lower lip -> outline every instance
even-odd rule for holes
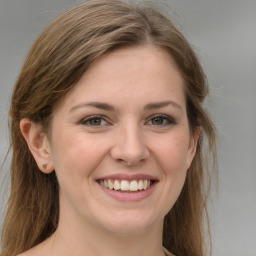
[[[111,190],[99,184],[99,185],[104,192],[111,197],[119,201],[132,201],[137,202],[135,201],[140,201],[150,196],[153,192],[157,183],[158,182],[154,182],[147,190],[143,190],[136,192],[122,192],[114,190]]]

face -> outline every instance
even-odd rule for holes
[[[187,171],[195,153],[197,137],[190,134],[186,110],[184,91],[184,82],[172,58],[163,50],[150,46],[144,47],[121,49],[98,59],[82,77],[75,87],[71,90],[53,116],[49,140],[51,160],[57,175],[60,187],[60,214],[70,220],[78,219],[108,231],[126,233],[147,230],[163,223],[163,218],[173,206],[179,195],[184,183]]]

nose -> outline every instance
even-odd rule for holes
[[[138,126],[136,125],[128,125],[125,127],[121,128],[116,132],[114,137],[113,146],[111,150],[111,156],[114,160],[124,164],[128,166],[134,166],[145,161],[149,156],[149,151],[143,138],[143,136],[142,132]]]

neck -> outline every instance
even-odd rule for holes
[[[87,255],[98,256],[102,255],[107,256],[131,256],[129,255],[138,256],[164,256],[162,245],[162,231],[163,223],[158,223],[146,230],[135,233],[116,233],[94,226],[90,223],[72,223],[72,225],[66,225],[68,222],[61,218],[60,220],[58,228],[49,241],[49,255],[64,256],[69,255],[82,256]]]

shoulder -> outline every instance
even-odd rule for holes
[[[30,249],[29,250],[22,253],[16,256],[44,256],[44,252],[40,251],[41,250],[37,247],[34,247]]]
[[[22,253],[16,256],[37,256],[35,255],[40,256],[43,255],[39,253],[37,249],[36,251],[36,248],[33,248],[29,250]]]
[[[166,255],[169,256],[176,256],[170,252],[165,248],[163,248]]]
[[[49,246],[49,241],[48,239],[39,244],[24,252],[16,256],[44,256],[48,254],[48,250],[47,250]]]
[[[29,251],[25,251],[27,252],[24,252],[20,254],[16,255],[19,256],[32,256],[34,254],[30,254]]]

